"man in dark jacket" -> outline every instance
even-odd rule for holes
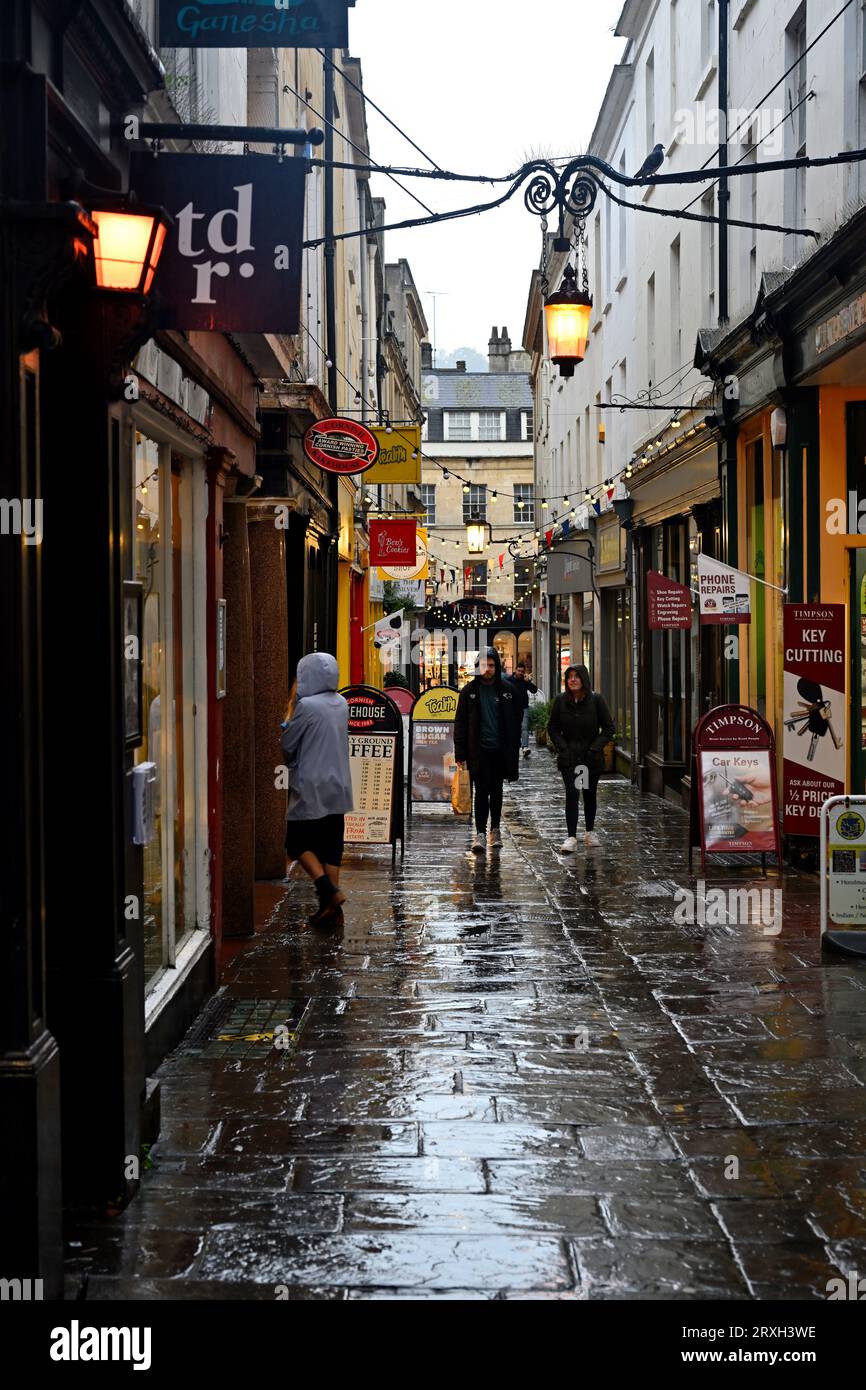
[[[488,842],[491,848],[500,848],[502,844],[500,828],[504,780],[517,781],[519,773],[519,747],[521,715],[516,694],[511,682],[502,678],[500,658],[495,649],[490,647],[480,651],[478,675],[464,687],[459,696],[454,729],[455,758],[459,766],[468,766],[473,781],[476,834],[471,847],[475,853],[484,853],[488,815],[491,821]]]

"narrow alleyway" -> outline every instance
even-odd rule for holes
[[[120,1218],[76,1229],[68,1266],[71,1295],[89,1272],[88,1298],[638,1298],[825,1299],[827,1280],[866,1265],[866,965],[820,956],[816,878],[790,872],[783,877],[784,927],[775,937],[760,925],[675,924],[675,892],[687,879],[685,814],[618,781],[601,784],[600,848],[561,858],[561,785],[549,755],[537,749],[507,794],[503,851],[478,860],[468,854],[469,830],[445,809],[412,817],[403,865],[392,875],[389,853],[353,855],[345,876],[348,900],[344,933],[318,934],[303,926],[311,895],[305,882],[291,882],[266,929],[240,951],[227,970],[224,991],[161,1069],[163,1128],[138,1198]],[[709,869],[709,886],[749,886],[741,870]],[[291,1050],[272,1045],[279,1023],[296,1036]]]

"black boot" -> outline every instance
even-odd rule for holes
[[[315,927],[333,925],[337,925],[342,917],[341,904],[345,901],[345,897],[335,885],[327,874],[324,874],[314,882],[319,904],[317,911],[308,920],[308,926]]]

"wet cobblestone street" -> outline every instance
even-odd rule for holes
[[[410,822],[404,863],[391,872],[390,851],[350,852],[345,871],[346,927],[330,934],[306,928],[312,889],[299,879],[277,892],[272,920],[230,962],[212,1015],[215,1028],[195,1030],[161,1068],[162,1130],[138,1197],[121,1216],[80,1226],[68,1251],[69,1289],[89,1273],[88,1298],[274,1298],[282,1285],[290,1298],[825,1299],[828,1280],[866,1267],[866,964],[820,955],[817,877],[794,872],[749,880],[744,869],[707,868],[707,887],[781,887],[784,925],[774,936],[759,922],[715,926],[675,922],[676,889],[688,885],[686,814],[617,780],[601,783],[598,826],[602,846],[562,857],[561,783],[547,752],[536,750],[506,794],[503,851],[471,856],[469,826],[445,809],[416,812]],[[274,1046],[269,1036],[281,1018],[296,1037],[293,1051]]]

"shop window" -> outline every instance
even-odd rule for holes
[[[533,660],[533,646],[532,633],[529,631],[519,633],[517,640],[517,658],[518,664],[523,663],[526,669],[528,677],[532,678]]]
[[[436,686],[449,684],[450,666],[450,640],[448,634],[443,632],[433,632],[425,637],[423,645],[423,669],[421,675],[421,688],[426,689]]]
[[[689,632],[677,629],[648,631],[649,670],[648,675],[650,695],[646,734],[649,749],[664,763],[686,763],[688,756],[689,722],[687,701],[690,681]],[[685,520],[678,518],[652,529],[647,566],[682,584],[689,584],[689,558]]]
[[[570,636],[568,632],[561,629],[555,629],[555,658],[558,683],[557,693],[564,689],[564,680],[565,672],[572,663],[572,650]]]
[[[605,590],[602,599],[602,621],[603,631],[602,658],[603,672],[601,690],[610,708],[616,729],[619,743],[624,746],[630,745],[632,720],[631,675],[631,620],[629,591],[623,588]]]
[[[586,666],[592,676],[594,669],[594,596],[592,592],[582,594],[581,607],[581,663]]]
[[[197,926],[199,890],[195,867],[202,861],[202,828],[197,794],[198,738],[206,738],[205,720],[200,716],[196,725],[195,634],[200,591],[196,581],[191,461],[172,457],[168,447],[138,431],[135,446],[132,525],[134,578],[142,585],[141,649],[142,677],[142,742],[133,754],[135,765],[152,764],[154,822],[152,835],[143,848],[143,924],[145,987],[152,986],[165,968],[174,964],[182,939]]]
[[[515,668],[517,657],[517,641],[516,634],[509,632],[499,632],[494,635],[492,644],[499,654],[502,667],[503,674],[511,675]]]

